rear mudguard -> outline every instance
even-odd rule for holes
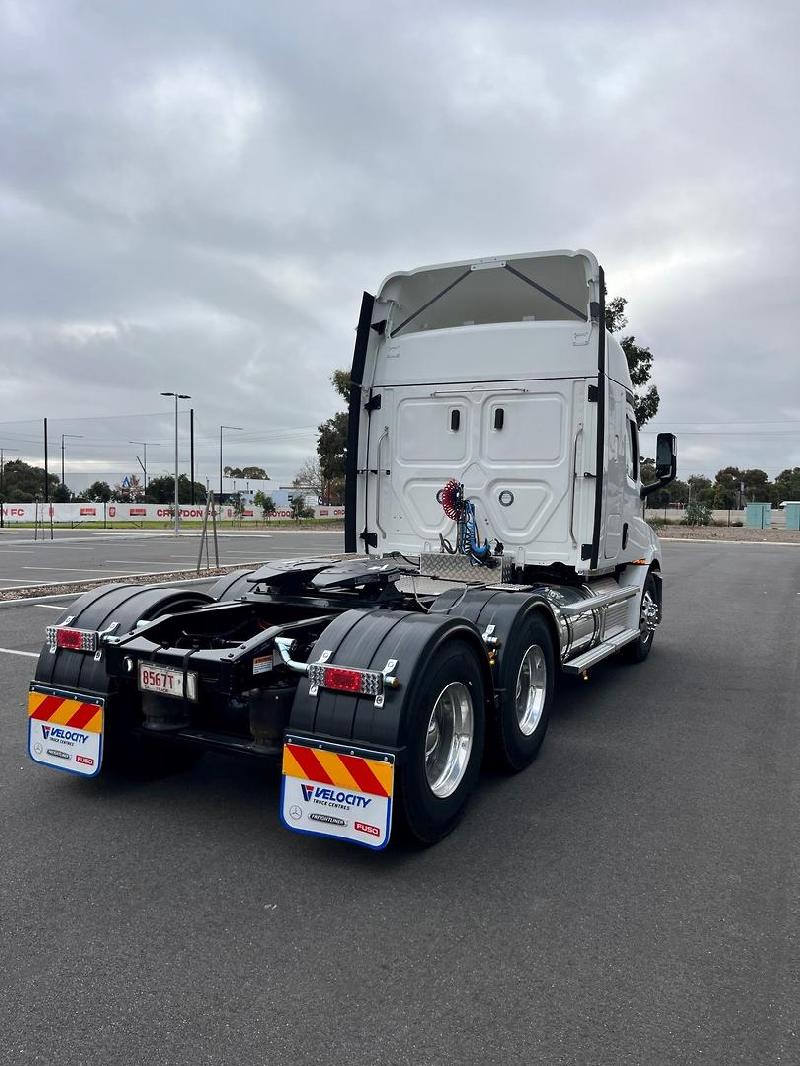
[[[397,753],[400,758],[407,742],[406,723],[408,709],[413,705],[417,683],[437,649],[448,640],[460,638],[472,646],[484,677],[488,711],[492,701],[492,683],[486,648],[474,623],[463,617],[380,609],[354,609],[341,614],[332,621],[312,650],[309,662],[317,661],[328,651],[327,662],[332,665],[383,671],[393,659],[390,673],[399,680],[399,688],[386,688],[383,705],[377,706],[374,697],[320,690],[312,696],[308,679],[302,679],[296,691],[288,731],[358,744],[370,748]]]
[[[211,588],[208,593],[209,598],[216,602],[226,602],[241,599],[248,593],[252,591],[252,585],[247,579],[256,571],[252,570],[239,570],[222,576]]]
[[[125,585],[114,583],[92,590],[81,597],[67,610],[67,614],[60,624],[66,622],[79,628],[122,635],[133,630],[138,622],[150,620],[159,615],[204,605],[213,601],[204,593],[187,590]],[[84,694],[107,695],[117,690],[116,680],[108,675],[102,645],[96,655],[65,649],[58,649],[52,653],[46,644],[38,659],[35,675],[35,681]]]
[[[551,630],[555,658],[558,663],[563,638],[561,631],[563,624],[556,615],[551,604],[541,595],[491,589],[475,588],[464,593],[460,589],[446,591],[437,598],[431,608],[431,612],[459,616],[472,621],[493,652],[491,669],[495,690],[499,692],[503,666],[503,657],[508,646],[511,632],[518,626],[534,611],[541,613]]]

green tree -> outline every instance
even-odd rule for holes
[[[339,412],[318,426],[319,435],[317,449],[319,458],[318,469],[318,496],[321,502],[333,505],[340,505],[344,499],[347,439],[348,433],[348,411]],[[333,371],[330,380],[335,391],[349,405],[351,375],[347,369],[338,369]],[[300,478],[308,464],[297,473]]]
[[[166,474],[149,479],[146,498],[147,502],[170,505],[174,503],[174,476]],[[191,503],[191,487],[189,479],[186,474],[180,474],[178,480],[179,503],[186,504]],[[206,503],[206,488],[202,483],[194,482],[196,503]]]
[[[701,501],[693,499],[691,503],[687,506],[685,518],[685,523],[690,526],[708,526],[711,521],[711,511],[709,506]]]
[[[348,413],[343,411],[337,413],[331,418],[319,425],[319,437],[317,449],[319,457],[322,491],[320,495],[330,504],[337,505],[343,502],[345,478],[346,452],[348,429]]]
[[[311,517],[313,513],[305,504],[305,498],[301,495],[295,495],[290,502],[291,504],[292,518],[299,521],[301,519]]]
[[[224,475],[233,478],[243,478],[247,480],[269,480],[269,476],[264,468],[259,466],[252,465],[242,467],[224,466]]]
[[[229,499],[229,503],[233,510],[233,520],[240,523],[243,517],[244,509],[244,502],[241,493],[238,492],[231,495]]]
[[[257,491],[254,496],[254,505],[261,509],[264,521],[269,521],[275,513],[277,509],[272,496],[266,494],[261,491]]]
[[[690,501],[701,503],[707,507],[711,507],[713,503],[714,493],[714,489],[710,479],[701,475],[693,475],[688,478],[688,486],[691,490],[690,495]]]
[[[688,483],[676,479],[665,487],[647,496],[645,506],[654,509],[662,508],[675,504],[684,506],[688,498]],[[652,484],[656,480],[654,462],[650,459],[644,459],[641,463],[641,480],[644,485]]]
[[[351,383],[351,374],[349,370],[343,369],[336,369],[331,376],[331,382],[337,392],[345,402],[349,404]]]
[[[73,494],[65,483],[59,483],[56,487],[52,494],[52,499],[54,502],[63,503],[70,502],[73,498]]]
[[[45,496],[44,485],[44,468],[30,465],[21,459],[7,461],[3,464],[2,495],[4,502],[11,503],[23,503],[34,502],[37,498],[43,500]],[[49,497],[53,500],[55,491],[60,484],[59,479],[55,474],[48,474]]]
[[[792,468],[788,468],[780,472],[776,477],[774,483],[774,497],[773,502],[778,503],[785,501],[800,501],[800,465]]]
[[[738,508],[741,501],[741,494],[740,487],[742,479],[742,471],[737,467],[729,466],[721,469],[716,473],[714,481],[714,506],[721,509]]]
[[[626,357],[635,393],[635,411],[638,424],[640,428],[655,416],[659,406],[660,398],[655,384],[648,384],[652,375],[653,356],[649,348],[636,343],[635,335],[624,335],[618,339]],[[613,334],[623,331],[629,323],[624,313],[628,300],[623,297],[616,297],[605,304],[606,329]]]
[[[79,499],[89,502],[108,502],[111,498],[112,490],[108,483],[104,481],[95,481],[86,489],[80,494]]]
[[[745,494],[750,502],[757,501],[765,502],[771,500],[772,492],[772,486],[770,482],[768,474],[763,470],[759,468],[742,470],[742,478],[745,488]]]

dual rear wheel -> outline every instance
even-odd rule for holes
[[[420,677],[410,706],[406,734],[409,738],[405,759],[398,768],[398,800],[405,825],[412,837],[425,844],[434,843],[449,833],[462,817],[479,777],[485,744],[488,740],[495,762],[513,773],[524,768],[534,759],[543,741],[549,720],[555,670],[553,640],[547,623],[535,612],[527,617],[512,635],[503,653],[499,671],[500,703],[487,722],[487,688],[478,652],[469,641],[459,638],[444,642]]]

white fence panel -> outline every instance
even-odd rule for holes
[[[38,522],[49,525],[51,518],[54,524],[72,523],[76,524],[106,522],[106,524],[154,521],[168,523],[173,520],[173,507],[163,504],[98,503],[26,503],[14,504],[6,503],[2,505],[2,514],[5,524]],[[205,505],[180,505],[180,519],[197,521],[204,519]],[[344,519],[344,507],[312,507],[316,517]],[[240,517],[243,522],[262,523],[264,518],[259,508],[245,508]],[[230,521],[236,517],[233,507],[224,504],[218,513],[219,520]],[[292,508],[284,507],[278,509],[272,517],[276,519],[292,519]]]

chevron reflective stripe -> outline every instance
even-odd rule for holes
[[[387,798],[392,796],[394,768],[392,762],[335,752],[288,742],[284,745],[283,758],[283,775],[338,788]]]
[[[28,712],[29,718],[94,733],[102,733],[103,719],[103,706],[86,699],[62,697],[54,694],[34,690],[28,693]]]

